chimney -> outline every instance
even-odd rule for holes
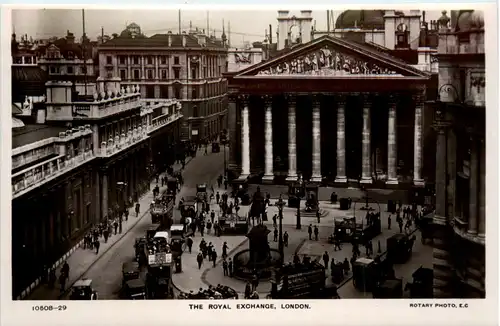
[[[187,40],[186,37],[185,32],[183,32],[182,37],[182,46],[185,47],[186,47]]]
[[[172,32],[170,31],[168,31],[168,35],[167,39],[168,43],[168,47],[171,47],[172,45]]]

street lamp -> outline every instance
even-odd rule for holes
[[[124,193],[124,187],[128,186],[126,182],[118,181],[120,182],[116,182],[117,188],[120,193],[120,200],[118,216],[122,217],[122,213],[125,209],[124,201],[125,203],[125,201],[123,197]]]
[[[297,183],[295,187],[295,193],[297,200],[297,205],[296,224],[296,229],[300,230],[301,228],[301,220],[300,209],[301,197],[304,195],[305,191],[305,185],[301,176],[300,175]]]
[[[282,226],[283,214],[283,209],[285,205],[285,203],[282,198],[282,197],[281,193],[279,199],[275,204],[278,208],[279,212],[279,244],[280,260],[281,264],[283,263],[284,255],[283,236]]]

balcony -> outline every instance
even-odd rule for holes
[[[178,119],[182,118],[183,115],[178,111],[172,114],[168,114],[162,115],[156,118],[152,119],[151,123],[148,127],[148,132],[149,134],[154,132],[171,123],[178,120]]]
[[[68,156],[60,155],[51,159],[14,174],[12,177],[12,185],[13,199],[18,197],[37,187],[66,173],[71,170],[76,168],[86,163],[95,158],[92,150],[88,150],[74,157]]]
[[[137,89],[133,89],[130,93],[113,93],[111,92],[98,94],[94,94],[94,102],[88,102],[54,103],[47,103],[47,120],[57,120],[61,121],[74,120],[93,120],[100,119],[141,107],[140,94]]]
[[[101,142],[97,155],[99,157],[104,158],[108,158],[135,145],[148,138],[147,131],[146,127],[138,126],[140,127],[129,130],[127,134],[123,133],[119,136],[116,136],[106,141]]]

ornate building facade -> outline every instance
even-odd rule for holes
[[[206,36],[203,31],[194,30],[181,34],[156,34],[150,37],[144,36],[136,24],[132,24],[119,35],[99,46],[99,75],[104,78],[119,77],[124,85],[139,85],[142,97],[149,100],[166,99],[176,99],[181,102],[184,116],[181,133],[184,140],[202,140],[215,135],[225,128],[227,101],[227,82],[221,74],[227,70],[227,54],[226,37],[223,33],[222,40]]]
[[[329,36],[324,36],[305,44],[299,45],[282,55],[235,73],[228,74],[230,102],[229,110],[230,170],[234,178],[246,178],[250,175],[259,175],[263,182],[273,182],[277,183],[296,180],[298,173],[315,182],[330,182],[339,185],[358,183],[395,186],[401,183],[422,186],[425,180],[423,173],[423,145],[424,133],[431,126],[424,123],[424,106],[430,75],[412,67],[400,60],[357,43]]]
[[[434,295],[438,298],[485,298],[485,235],[486,231],[485,208],[486,147],[485,130],[486,109],[485,96],[485,53],[483,13],[478,11],[451,11],[451,22],[445,11],[439,21],[440,26],[438,54],[439,58],[439,99],[433,103],[435,114],[436,144],[436,207],[434,219],[435,232],[434,243]]]
[[[181,117],[181,103],[171,100],[156,104],[147,105],[142,101],[138,86],[121,86],[118,80],[108,80],[93,86],[91,100],[74,92],[73,82],[64,81],[50,81],[46,83],[45,101],[43,106],[38,106],[29,117],[22,117],[25,125],[13,131],[12,172],[12,245],[13,297],[22,299],[37,285],[48,267],[61,264],[66,256],[80,244],[83,236],[92,225],[113,217],[149,189],[149,181],[162,161],[155,161],[151,152],[151,142],[160,137],[166,149],[165,134],[175,135],[178,141]]]

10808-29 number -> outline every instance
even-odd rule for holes
[[[63,311],[67,309],[67,306],[65,305],[54,305],[56,306],[48,305],[35,305],[37,306],[32,306],[32,311]]]

